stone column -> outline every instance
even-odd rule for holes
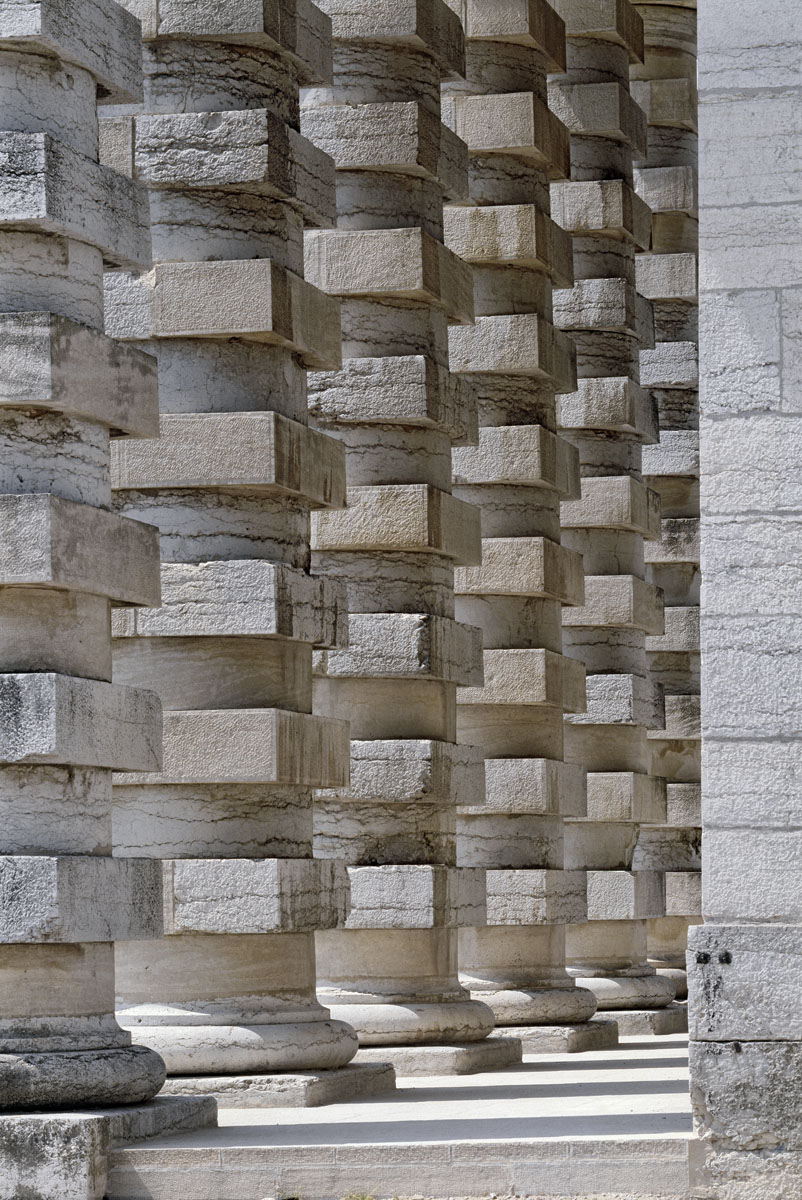
[[[344,454],[335,441],[307,427],[306,368],[337,365],[341,351],[336,304],[303,280],[303,225],[327,223],[333,215],[333,166],[299,133],[299,84],[325,78],[330,65],[330,23],[312,3],[259,5],[254,12],[233,0],[209,8],[161,0],[145,13],[145,98],[139,114],[120,114],[105,129],[110,155],[131,154],[134,175],[149,187],[155,267],[144,277],[109,275],[106,288],[118,335],[147,343],[159,358],[161,441],[127,445],[114,462],[117,507],[161,529],[163,606],[147,620],[120,619],[115,627],[115,678],[158,687],[166,711],[164,768],[143,778],[120,775],[115,793],[115,841],[119,851],[163,859],[166,935],[160,943],[129,942],[118,954],[119,1019],[165,1058],[173,1092],[214,1092],[224,1104],[317,1103],[376,1081],[392,1083],[392,1071],[340,1072],[357,1051],[356,1034],[315,1000],[314,929],[340,923],[348,911],[348,882],[343,864],[312,859],[312,788],[348,781],[348,724],[312,715],[312,647],[341,639],[341,609],[338,589],[309,573],[309,510],[344,503]]]
[[[585,872],[564,870],[563,817],[585,815],[585,773],[581,765],[563,763],[563,713],[585,707],[584,667],[562,654],[561,606],[583,602],[581,556],[560,546],[560,498],[579,495],[578,453],[556,434],[555,392],[576,389],[575,356],[571,340],[552,325],[552,281],[565,288],[573,282],[571,237],[550,219],[549,178],[564,178],[569,172],[569,139],[565,127],[547,110],[546,71],[565,69],[565,26],[545,0],[498,7],[492,0],[452,0],[466,29],[466,79],[444,83],[444,118],[470,148],[470,205],[445,209],[445,244],[473,266],[476,324],[450,330],[450,364],[473,388],[479,400],[479,444],[454,449],[455,495],[482,509],[483,566],[458,568],[456,615],[483,630],[485,687],[467,688],[458,695],[459,740],[479,747],[486,760],[486,801],[483,807],[458,809],[458,844],[461,861],[487,870],[487,925],[460,930],[460,975],[473,997],[490,1005],[499,1024],[512,1027],[528,1051],[595,1048],[617,1042],[616,1025],[587,1023],[596,1010],[596,997],[578,986],[565,970],[565,924],[587,917]]]
[[[802,1008],[799,1003],[802,950],[802,634],[798,605],[802,586],[802,340],[802,186],[800,180],[802,105],[799,71],[802,31],[798,7],[770,0],[761,6],[706,0],[699,7],[701,513],[702,615],[703,925],[691,930],[688,958],[692,1093],[697,1129],[710,1156],[691,1193],[717,1200],[764,1200],[802,1195]]]
[[[112,684],[110,610],[113,605],[154,605],[159,599],[157,531],[110,511],[109,439],[159,433],[154,360],[104,337],[103,260],[137,268],[150,261],[146,197],[133,183],[98,164],[97,92],[111,100],[135,100],[141,89],[138,23],[110,0],[42,2],[0,8],[0,135],[3,169],[0,185],[0,740],[0,1111],[131,1104],[152,1098],[164,1080],[164,1065],[153,1051],[132,1043],[114,1017],[113,939],[157,937],[161,926],[159,869],[147,860],[111,857],[111,769],[158,770],[162,718],[155,693]],[[15,1128],[4,1128],[2,1140],[3,1191],[27,1196],[32,1143],[14,1160]],[[73,1145],[76,1173],[81,1151],[79,1134]]]
[[[316,853],[348,861],[353,903],[346,929],[318,934],[320,994],[335,1014],[356,1026],[366,1057],[390,1054],[399,1071],[428,1074],[497,1065],[520,1058],[520,1043],[485,1039],[494,1025],[491,1009],[472,1000],[457,978],[457,927],[485,920],[483,871],[456,868],[455,805],[483,800],[483,770],[479,753],[456,745],[456,687],[482,683],[480,631],[454,620],[454,566],[480,562],[479,512],[451,495],[451,447],[475,426],[475,400],[449,371],[448,326],[474,319],[470,268],[443,245],[443,201],[467,194],[466,149],[440,121],[440,79],[464,70],[464,41],[459,19],[441,0],[325,0],[334,25],[334,87],[309,91],[303,110],[303,132],[335,159],[337,170],[337,231],[311,231],[306,244],[307,275],[342,302],[344,365],[341,372],[316,374],[311,385],[314,420],[346,445],[349,507],[343,512],[315,514],[315,569],[347,583],[350,649],[327,651],[320,661],[315,703],[321,712],[350,714],[352,784],[320,794],[316,816]]]
[[[675,7],[649,2],[637,6],[644,22],[645,58],[631,68],[632,94],[648,117],[648,152],[635,168],[635,189],[653,212],[651,246],[636,259],[637,288],[652,304],[655,321],[655,346],[640,353],[641,384],[654,396],[660,427],[660,443],[643,448],[643,477],[661,499],[661,540],[646,545],[647,577],[664,592],[665,633],[647,637],[647,653],[653,674],[665,692],[665,729],[648,732],[653,773],[668,780],[666,825],[641,827],[635,858],[638,868],[664,871],[667,915],[648,922],[649,961],[674,982],[678,997],[686,997],[685,957],[688,924],[697,921],[701,903],[700,851],[701,793],[699,702],[699,521],[697,249],[696,6]]]
[[[597,996],[600,1010],[647,1012],[620,1020],[622,1033],[653,1026],[648,1012],[672,1002],[675,989],[647,963],[647,919],[664,915],[663,878],[658,871],[638,870],[633,858],[640,823],[665,821],[665,783],[649,775],[648,729],[662,727],[661,703],[649,674],[644,638],[663,632],[662,593],[645,579],[644,541],[660,538],[659,499],[642,481],[641,446],[658,438],[651,398],[639,385],[639,350],[654,342],[651,306],[635,289],[635,251],[648,245],[650,212],[633,191],[632,155],[645,153],[646,119],[629,93],[629,61],[643,58],[643,23],[632,5],[611,0],[590,6],[580,0],[560,0],[555,6],[567,24],[567,73],[549,81],[549,103],[571,132],[571,181],[552,185],[553,216],[573,237],[575,286],[554,293],[555,324],[572,335],[577,345],[578,392],[561,398],[557,418],[568,439],[580,450],[582,497],[562,504],[563,543],[584,556],[585,604],[563,611],[566,653],[582,661],[587,669],[587,713],[567,718],[565,756],[588,769],[587,816],[567,822],[566,866],[588,869],[588,923],[568,928],[568,952],[572,973]]]

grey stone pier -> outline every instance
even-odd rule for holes
[[[800,181],[802,21],[798,7],[775,0],[754,4],[704,0],[699,9],[700,263],[700,394],[702,554],[703,925],[691,929],[688,958],[692,1096],[698,1133],[708,1154],[691,1194],[716,1200],[771,1200],[802,1195],[802,1007],[799,1000],[802,953],[802,647],[800,624],[802,517],[802,185]]]
[[[123,613],[115,624],[115,679],[158,688],[165,710],[164,765],[146,776],[117,775],[114,820],[115,853],[147,855],[162,862],[166,937],[158,942],[128,942],[118,953],[118,1011],[121,1022],[165,1058],[172,1093],[213,1093],[226,1105],[310,1104],[394,1082],[391,1067],[349,1069],[357,1035],[316,1001],[314,931],[344,922],[349,906],[345,865],[312,857],[312,792],[316,786],[348,783],[348,723],[312,714],[313,647],[339,644],[345,632],[341,590],[309,573],[310,511],[345,503],[343,447],[307,425],[306,370],[340,363],[338,305],[303,279],[303,227],[333,220],[333,164],[299,133],[299,86],[325,79],[330,69],[330,22],[309,0],[294,3],[190,5],[163,0],[135,6],[143,19],[144,104],[136,112],[117,110],[103,126],[104,153],[148,186],[155,266],[147,274],[108,273],[107,304],[117,335],[151,349],[158,358],[162,434],[158,442],[131,442],[114,457],[115,502],[119,511],[156,524],[161,532],[163,605],[146,619]]]
[[[565,758],[588,769],[587,814],[566,822],[566,866],[587,870],[588,922],[567,927],[568,959],[573,975],[597,996],[600,1011],[615,1010],[621,1033],[639,1031],[651,1010],[664,1008],[674,1000],[674,987],[647,962],[647,919],[664,916],[664,880],[660,870],[639,870],[633,856],[641,823],[665,821],[665,781],[651,775],[647,730],[663,727],[661,692],[650,675],[644,639],[663,632],[662,592],[645,579],[644,543],[660,537],[659,498],[642,480],[642,448],[659,436],[651,395],[640,386],[639,353],[654,344],[652,305],[636,290],[636,249],[648,247],[651,213],[633,190],[633,155],[646,151],[646,118],[629,93],[629,64],[644,59],[643,22],[627,0],[558,0],[555,6],[567,25],[567,71],[549,78],[549,103],[571,133],[571,180],[552,184],[552,215],[573,237],[575,285],[554,293],[554,324],[574,337],[577,350],[578,391],[559,397],[558,422],[565,436],[580,452],[581,496],[562,503],[563,544],[584,556],[585,604],[564,610],[565,651],[587,669],[587,711],[566,717]]]
[[[469,146],[470,204],[445,208],[445,244],[473,266],[476,323],[450,330],[450,365],[473,389],[479,402],[479,444],[454,450],[454,495],[479,507],[482,515],[482,566],[457,568],[455,583],[457,617],[483,630],[485,683],[458,693],[459,741],[479,747],[485,759],[486,797],[482,807],[459,806],[457,823],[459,861],[487,870],[487,924],[459,930],[460,976],[474,998],[491,1006],[498,1024],[521,1039],[527,1052],[600,1048],[617,1042],[616,1024],[588,1022],[598,1006],[594,994],[576,984],[565,968],[565,925],[587,918],[585,872],[564,869],[564,817],[586,814],[586,774],[581,764],[563,762],[563,713],[585,709],[584,665],[562,654],[561,608],[584,602],[581,556],[560,545],[560,499],[580,496],[578,451],[557,434],[555,394],[576,389],[575,352],[569,335],[553,328],[551,287],[573,284],[572,238],[550,218],[549,180],[567,177],[570,168],[568,131],[547,108],[546,71],[566,69],[564,23],[544,0],[499,6],[491,0],[450,0],[466,31],[466,77],[443,83],[444,120]]]
[[[314,696],[321,713],[348,712],[351,720],[351,783],[319,794],[315,822],[316,854],[348,862],[353,906],[345,928],[318,933],[319,995],[336,1015],[357,1027],[363,1060],[390,1054],[399,1072],[471,1071],[521,1059],[518,1041],[486,1040],[494,1025],[493,1012],[461,986],[457,972],[457,927],[485,922],[485,871],[456,865],[456,796],[466,805],[483,802],[483,761],[478,749],[456,745],[456,691],[483,682],[480,631],[454,619],[454,567],[481,561],[479,512],[451,494],[451,444],[476,436],[476,400],[449,368],[449,326],[473,322],[471,267],[443,244],[443,202],[467,196],[466,146],[441,122],[440,81],[464,70],[464,38],[459,19],[442,0],[325,0],[334,38],[334,87],[310,89],[304,100],[302,131],[337,163],[337,229],[309,231],[305,240],[309,279],[342,301],[344,368],[312,376],[310,391],[315,423],[346,446],[348,509],[314,514],[313,543],[315,568],[348,586],[349,649],[322,652]]]

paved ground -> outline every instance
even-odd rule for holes
[[[691,1132],[686,1036],[674,1035],[658,1038],[624,1038],[619,1049],[576,1055],[528,1056],[522,1065],[501,1072],[458,1077],[404,1079],[395,1094],[313,1109],[229,1109],[220,1111],[220,1129],[172,1135],[116,1152],[109,1193],[112,1200],[262,1200],[273,1196],[336,1200],[355,1190],[382,1197],[421,1195],[440,1199],[453,1196],[624,1196],[681,1198],[687,1195],[687,1141]]]

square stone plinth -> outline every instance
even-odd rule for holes
[[[221,1108],[247,1108],[310,1107],[361,1100],[394,1090],[396,1072],[384,1053],[373,1062],[355,1065],[351,1064],[339,1069],[288,1073],[218,1076],[178,1077],[167,1079],[161,1095],[177,1096],[213,1096]]]
[[[591,1023],[606,1020],[613,1016],[621,1037],[627,1037],[647,1034],[655,1036],[685,1033],[688,1028],[688,1013],[686,1004],[676,1002],[662,1009],[640,1010],[622,1010],[592,1018]]]
[[[398,1077],[419,1076],[464,1075],[499,1070],[520,1064],[522,1059],[522,1045],[517,1036],[511,1037],[492,1036],[482,1041],[440,1046],[432,1045],[389,1047],[361,1047],[355,1059],[355,1063],[377,1063],[389,1057]]]
[[[617,1021],[606,1016],[577,1024],[509,1027],[503,1031],[520,1039],[524,1054],[551,1054],[582,1053],[610,1049],[618,1047],[619,1035]]]

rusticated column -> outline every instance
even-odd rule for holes
[[[652,395],[659,415],[660,441],[644,449],[643,478],[661,496],[661,540],[646,546],[647,577],[664,591],[666,632],[646,639],[650,667],[665,692],[665,730],[649,731],[652,771],[667,780],[666,825],[642,827],[634,861],[643,869],[664,870],[666,915],[648,922],[649,961],[674,981],[678,998],[686,995],[685,957],[688,925],[698,923],[701,910],[700,846],[701,794],[699,667],[699,503],[697,253],[696,4],[680,7],[648,2],[637,6],[645,25],[645,59],[631,69],[633,95],[648,117],[648,152],[635,168],[635,189],[653,211],[650,248],[636,259],[637,290],[652,301],[655,323],[655,347],[641,352],[641,383]]]
[[[326,1074],[347,1064],[357,1049],[356,1034],[315,1000],[314,930],[346,919],[349,886],[343,864],[312,858],[312,788],[348,782],[348,724],[312,715],[312,647],[338,642],[342,624],[338,589],[309,573],[309,510],[344,503],[344,454],[335,441],[307,427],[306,368],[337,365],[340,353],[337,305],[303,280],[303,225],[328,223],[333,214],[333,167],[299,132],[299,84],[324,78],[330,66],[329,21],[312,3],[264,4],[255,15],[234,1],[209,9],[163,0],[145,15],[145,99],[141,113],[120,115],[106,127],[109,154],[132,153],[134,175],[149,187],[155,267],[144,277],[109,276],[107,292],[119,335],[147,343],[159,357],[161,441],[131,444],[115,458],[116,504],[161,529],[163,606],[146,621],[120,620],[115,628],[115,678],[158,687],[166,711],[164,769],[143,779],[121,775],[115,795],[115,839],[119,849],[163,859],[166,937],[156,944],[130,943],[117,955],[120,1020],[165,1057],[173,1091],[215,1092],[224,1104],[316,1103],[372,1082],[392,1083],[391,1070]]]
[[[588,923],[568,930],[569,961],[574,975],[597,995],[600,1010],[635,1010],[618,1024],[623,1033],[653,1024],[649,1011],[672,1003],[674,987],[647,963],[647,919],[664,915],[663,875],[653,870],[638,870],[634,857],[640,823],[665,820],[665,783],[651,776],[647,730],[663,726],[661,696],[649,674],[644,638],[663,631],[662,593],[645,579],[644,541],[660,538],[659,500],[642,480],[642,445],[658,439],[651,397],[639,385],[639,350],[654,343],[651,305],[636,291],[635,250],[648,244],[650,213],[633,191],[632,155],[645,150],[646,119],[629,93],[629,61],[643,58],[643,25],[638,13],[628,3],[612,0],[590,6],[579,0],[560,0],[555,6],[567,23],[567,73],[549,81],[549,102],[571,131],[571,180],[551,187],[554,218],[573,235],[575,286],[555,293],[555,324],[572,334],[577,346],[578,391],[560,399],[559,423],[580,453],[582,496],[562,505],[563,542],[584,556],[585,604],[564,611],[565,652],[586,664],[587,714],[566,718],[566,760],[583,764],[588,772],[587,817],[568,822],[566,863],[588,869]]]
[[[303,132],[336,160],[338,229],[307,234],[307,273],[316,284],[342,300],[344,366],[341,372],[316,374],[311,385],[314,420],[346,445],[348,508],[342,513],[316,513],[313,537],[315,569],[347,583],[350,649],[326,651],[319,665],[315,704],[321,712],[350,714],[352,739],[351,786],[320,793],[316,817],[316,853],[348,861],[353,904],[346,928],[317,935],[321,999],[357,1028],[365,1057],[388,1054],[403,1072],[463,1071],[520,1059],[520,1043],[485,1039],[494,1025],[491,1009],[470,999],[457,977],[457,926],[484,922],[484,872],[456,867],[455,804],[482,802],[482,757],[456,744],[456,687],[481,683],[480,631],[454,620],[454,566],[480,561],[479,513],[451,495],[451,447],[475,425],[475,401],[449,371],[448,326],[473,320],[470,268],[443,245],[443,200],[467,194],[466,149],[440,122],[440,79],[464,70],[464,42],[459,20],[441,0],[325,0],[333,21],[334,87],[309,91],[303,109]]]
[[[549,178],[564,178],[569,172],[569,133],[547,108],[546,71],[565,69],[564,23],[544,0],[499,6],[490,0],[453,0],[466,28],[466,79],[444,84],[444,117],[470,149],[470,205],[445,209],[446,244],[473,266],[476,325],[452,328],[450,335],[451,368],[473,387],[479,403],[479,442],[454,451],[455,495],[481,508],[483,540],[482,566],[458,568],[456,615],[483,630],[485,682],[458,695],[459,740],[478,746],[486,761],[486,802],[479,808],[459,807],[457,822],[460,861],[487,871],[487,924],[460,930],[460,976],[472,995],[490,1005],[500,1026],[512,1026],[528,1051],[588,1049],[617,1043],[615,1023],[589,1023],[597,1002],[591,991],[578,987],[565,969],[565,925],[587,919],[585,872],[564,870],[563,817],[585,815],[585,769],[563,761],[563,713],[585,708],[584,667],[562,653],[561,607],[583,602],[581,557],[560,545],[560,499],[579,494],[578,453],[556,433],[555,392],[576,388],[575,357],[571,340],[552,325],[552,282],[564,287],[573,282],[571,237],[550,219]]]
[[[0,1110],[45,1109],[133,1103],[151,1098],[164,1082],[164,1063],[117,1024],[114,1015],[114,939],[158,937],[162,921],[158,866],[144,859],[112,858],[111,771],[157,771],[160,757],[161,714],[155,693],[112,684],[110,606],[159,603],[157,532],[110,510],[109,438],[158,434],[155,364],[145,353],[113,343],[103,332],[103,260],[134,268],[150,261],[146,197],[131,181],[98,164],[97,91],[115,100],[135,100],[141,89],[138,24],[111,0],[62,4],[44,1],[0,10],[0,429]],[[27,1184],[32,1161],[50,1153],[31,1125],[3,1127],[0,1189],[7,1195],[33,1195]],[[71,1145],[74,1172],[81,1172],[79,1134]],[[63,1162],[54,1168],[54,1180],[71,1171]],[[47,1136],[62,1146],[54,1123]],[[29,1137],[15,1158],[14,1145]]]

